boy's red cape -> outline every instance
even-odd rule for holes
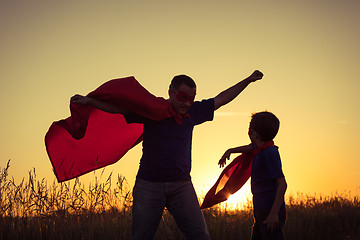
[[[142,136],[143,128],[142,124],[127,124],[123,115],[107,113],[90,106],[73,104],[75,103],[70,103],[71,116],[63,120],[53,122],[48,131],[45,137],[45,143],[48,155],[52,164],[54,172],[59,182],[62,182],[77,177],[93,170],[107,166],[116,162],[129,150],[138,143],[142,141]],[[87,96],[118,105],[122,108],[153,120],[159,120],[171,117],[174,117],[178,123],[182,123],[182,117],[174,112],[167,100],[154,96],[141,86],[134,77],[128,77],[108,81],[92,92],[87,95]]]
[[[201,210],[202,209],[208,208],[214,205],[227,200],[230,196],[239,190],[246,182],[250,177],[251,173],[251,169],[252,163],[254,156],[262,150],[275,145],[273,141],[269,141],[264,144],[260,147],[256,147],[251,153],[247,154],[244,153],[235,158],[222,172],[213,187],[207,193],[201,206]]]

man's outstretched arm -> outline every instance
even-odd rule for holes
[[[258,80],[262,79],[263,75],[260,71],[256,70],[250,75],[250,76],[238,83],[224,91],[219,94],[214,98],[215,110],[228,103],[237,97],[249,84]]]
[[[76,104],[85,105],[90,105],[103,111],[111,113],[116,113],[125,114],[127,111],[124,109],[119,108],[119,107],[104,101],[102,101],[92,98],[86,96],[82,96],[82,95],[77,94],[73,96],[70,101]]]

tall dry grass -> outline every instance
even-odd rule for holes
[[[53,182],[49,184],[45,179],[38,180],[34,169],[30,171],[28,177],[17,184],[14,179],[7,176],[10,165],[10,160],[5,167],[0,169],[0,240],[7,239],[130,239],[131,233],[131,216],[132,194],[125,178],[120,175],[115,177],[111,174],[103,180],[103,172],[94,177],[94,182],[86,186],[77,179],[63,183]],[[333,239],[360,239],[360,205],[359,198],[344,193],[325,197],[300,194],[289,196],[286,201],[288,217],[285,229],[287,239],[295,240],[302,239],[310,240]],[[212,239],[249,239],[253,220],[251,202],[241,210],[230,210],[223,206],[206,209],[203,213]],[[156,235],[156,239],[185,239],[169,213],[165,211]]]
[[[120,175],[117,176],[115,186],[112,182],[112,174],[103,182],[99,181],[104,173],[102,172],[99,178],[95,175],[95,182],[86,186],[80,182],[78,178],[73,181],[69,181],[64,183],[57,183],[55,180],[49,185],[45,179],[38,180],[35,169],[29,171],[28,181],[23,180],[17,185],[14,179],[8,177],[8,170],[10,166],[10,160],[4,169],[0,169],[0,217],[28,217],[75,214],[98,213],[103,213],[107,211],[121,211],[124,213],[128,212],[132,202],[132,195],[126,183],[126,179]]]
[[[35,169],[30,171],[27,180],[23,179],[19,184],[16,184],[14,179],[8,177],[8,170],[10,166],[9,160],[5,168],[0,168],[0,239],[120,239],[128,239],[130,235],[132,194],[129,189],[125,178],[120,175],[116,176],[116,183],[113,182],[111,173],[105,181],[99,181],[102,177],[103,171],[99,177],[95,176],[95,181],[86,186],[77,179],[63,183],[58,183],[54,180],[50,185],[44,178],[38,181]]]

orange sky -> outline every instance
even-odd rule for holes
[[[215,120],[194,128],[192,179],[199,196],[210,187],[221,171],[217,165],[218,159],[227,148],[249,143],[247,128],[252,112],[267,110],[274,112],[281,121],[280,131],[275,141],[280,148],[284,171],[289,186],[288,193],[300,192],[326,194],[345,191],[360,195],[360,160],[355,145],[360,134],[359,90],[360,86],[356,71],[359,67],[360,56],[359,1],[353,1],[274,1],[256,1],[252,3],[238,3],[241,1],[133,1],[129,3],[125,1],[0,1],[0,99],[1,103],[0,136],[0,166],[4,167],[7,161],[11,159],[10,175],[19,181],[34,167],[39,178],[45,177],[51,182],[54,178],[44,144],[44,136],[52,122],[69,116],[68,100],[75,93],[86,94],[107,80],[132,75],[154,95],[166,97],[169,83],[173,76],[182,73],[189,75],[198,83],[197,99],[213,97],[221,91],[246,77],[258,68],[265,74],[264,79],[251,85],[234,101],[216,112]],[[122,173],[133,184],[141,154],[141,146],[132,150],[119,162],[106,168],[106,172]],[[80,179],[86,181],[92,178],[92,173]]]

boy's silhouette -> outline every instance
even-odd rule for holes
[[[278,151],[278,147],[274,146],[273,140],[277,133],[279,128],[279,120],[275,115],[269,112],[260,112],[253,115],[250,124],[248,134],[251,140],[251,144],[233,148],[227,150],[222,157],[219,162],[220,167],[223,167],[232,153],[250,153],[254,151],[259,151],[254,157],[251,170],[251,190],[253,194],[254,220],[254,224],[252,230],[252,240],[276,240],[284,239],[283,230],[286,218],[286,213],[284,199],[284,195],[287,188],[287,184],[282,169],[280,156]]]

